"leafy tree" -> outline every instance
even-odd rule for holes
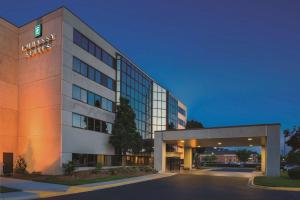
[[[295,129],[292,131],[287,130],[285,134],[290,135],[291,135],[289,139],[288,140],[287,142],[286,140],[286,144],[292,148],[292,150],[290,151],[294,152],[300,150],[300,127],[297,128],[299,129]]]
[[[152,139],[147,139],[143,140],[143,148],[145,152],[146,153],[151,154],[149,153],[153,152],[154,140]]]
[[[187,129],[201,128],[205,128],[204,127],[202,123],[195,120],[189,120],[191,121],[187,121],[186,128]]]
[[[174,123],[172,121],[169,125],[168,123],[167,130],[175,130],[176,129]]]
[[[244,149],[242,150],[238,150],[236,153],[237,156],[240,162],[244,162],[248,161],[249,158],[252,153],[251,151]]]
[[[130,150],[134,153],[138,153],[141,151],[142,147],[142,142],[143,144],[142,138],[136,128],[135,118],[135,114],[132,108],[130,107],[129,102],[127,99],[121,97],[120,99],[120,103],[117,107],[116,116],[114,124],[112,130],[112,134],[109,141],[115,148],[117,154],[118,153],[124,155]]]
[[[291,152],[293,151],[289,152],[286,158],[287,163],[291,164],[300,165],[300,152]]]
[[[217,159],[216,155],[212,154],[214,155],[208,155],[203,158],[203,161],[206,162],[215,162]]]

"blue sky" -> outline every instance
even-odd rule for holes
[[[205,1],[179,0],[166,1],[162,0],[141,1],[137,0],[103,1],[75,0],[57,1],[53,0],[43,1],[38,0],[34,1],[30,0],[22,1],[11,0],[1,3],[0,16],[16,24],[21,25],[62,5],[66,6],[140,66],[149,74],[187,104],[189,119],[195,119],[201,121],[206,127],[246,124],[269,123],[278,122],[282,123],[282,129],[300,125],[300,84],[299,80],[300,68],[300,0],[209,0]]]

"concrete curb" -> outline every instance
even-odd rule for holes
[[[11,200],[22,200],[35,199],[52,197],[59,196],[75,194],[84,192],[88,192],[98,190],[111,188],[126,185],[143,182],[148,181],[169,177],[175,175],[175,173],[166,173],[162,174],[158,174],[135,177],[124,179],[122,182],[122,179],[113,181],[103,182],[97,183],[74,186],[70,186],[66,191],[42,191],[28,190],[20,192],[5,193],[4,197],[0,196],[1,198],[0,199]],[[22,195],[21,197],[22,192],[23,194],[27,193],[29,195]]]
[[[300,192],[300,188],[283,187],[275,187],[263,186],[254,184],[254,178],[257,176],[254,176],[250,178],[248,182],[248,186],[252,188],[259,189],[271,190],[282,191],[291,191]]]

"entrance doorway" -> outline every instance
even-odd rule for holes
[[[11,175],[13,172],[13,153],[9,153],[5,152],[3,154],[3,174],[6,175]]]
[[[180,170],[180,166],[181,162],[180,158],[176,157],[167,157],[166,160],[166,167],[168,171],[178,171]]]

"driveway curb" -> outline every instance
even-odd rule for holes
[[[300,192],[300,188],[296,188],[284,187],[273,187],[258,185],[254,184],[254,178],[257,176],[254,176],[250,178],[248,182],[248,186],[252,188],[259,189],[271,190],[284,191],[293,191]]]
[[[164,178],[169,177],[175,175],[175,173],[164,173],[162,174],[156,174],[130,178],[117,180],[113,181],[103,182],[73,186],[69,186],[66,191],[49,191],[43,190],[45,191],[37,190],[25,190],[21,192],[16,192],[8,193],[5,195],[1,196],[0,200],[1,199],[10,200],[25,200],[32,199],[45,198],[59,196],[75,194],[84,192],[88,192],[98,190],[111,188],[126,185],[137,183]],[[27,195],[22,196],[21,193],[25,194],[26,193]]]

